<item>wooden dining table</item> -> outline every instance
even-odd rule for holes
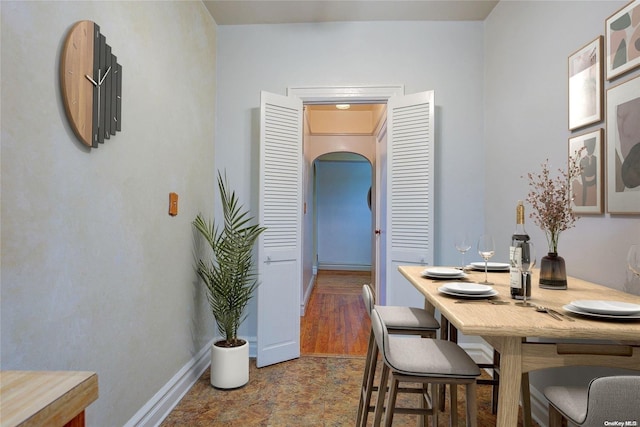
[[[560,321],[547,313],[536,311],[535,307],[523,307],[515,304],[515,300],[510,298],[509,272],[489,272],[488,279],[498,293],[490,299],[508,301],[508,304],[492,304],[485,300],[470,302],[466,299],[447,295],[438,290],[446,281],[423,277],[426,266],[399,266],[399,271],[424,297],[424,307],[433,314],[437,308],[443,318],[464,335],[479,336],[500,353],[500,369],[499,392],[496,425],[500,427],[512,427],[517,425],[520,392],[523,374],[542,369],[572,366],[597,366],[640,370],[640,320],[619,320],[575,314],[563,309],[564,305],[576,300],[597,300],[616,301],[640,304],[640,296],[628,293],[569,276],[566,290],[543,289],[538,286],[538,270],[532,272],[531,303],[561,312]],[[485,277],[484,271],[472,271],[462,280],[481,283]]]
[[[85,408],[98,398],[98,378],[96,373],[81,371],[0,371],[0,427],[83,427],[85,423]]]

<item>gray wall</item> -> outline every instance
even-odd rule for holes
[[[604,20],[627,2],[612,1],[560,2],[508,2],[499,3],[485,22],[485,144],[486,182],[484,207],[486,228],[504,241],[508,240],[514,221],[516,200],[525,198],[528,191],[527,179],[521,178],[528,172],[539,171],[542,163],[548,158],[553,169],[566,168],[568,148],[568,98],[567,60],[569,55],[604,33]],[[640,217],[604,214],[584,216],[576,223],[576,227],[560,234],[559,252],[566,258],[568,274],[639,294],[640,284],[632,280],[626,269],[626,253],[631,243],[640,241]],[[538,248],[547,249],[546,240],[541,230],[529,219],[527,211],[526,228]],[[497,257],[507,256],[507,244],[497,251]],[[605,126],[604,121],[573,134]],[[630,76],[614,80],[614,85],[625,80]]]
[[[547,157],[554,169],[566,168],[568,148],[568,96],[567,60],[569,55],[604,33],[604,20],[627,2],[613,1],[521,2],[501,1],[485,22],[485,148],[486,180],[484,207],[486,228],[504,242],[508,238],[514,221],[515,201],[526,197],[528,183],[520,177],[531,171],[538,171]],[[630,244],[640,241],[640,217],[604,214],[582,217],[574,228],[562,233],[558,249],[566,261],[568,274],[640,295],[640,281],[626,270],[626,254]],[[531,383],[538,391],[550,384],[584,384],[594,376],[610,374],[612,370],[589,368],[567,368],[532,372]],[[526,228],[537,247],[544,251],[548,246],[541,230],[527,217]],[[496,257],[506,257],[507,246],[498,249]],[[572,134],[606,126],[603,122]],[[544,400],[535,389],[532,397]],[[626,80],[629,76],[615,80],[614,84]],[[543,410],[534,404],[534,412]],[[605,89],[612,85],[605,82]]]
[[[208,215],[213,211],[214,185],[213,151],[216,48],[216,25],[201,2],[1,2],[2,76],[1,96],[2,148],[1,368],[33,370],[85,370],[98,372],[100,397],[87,411],[88,425],[111,427],[124,424],[214,337],[213,320],[194,274],[192,220],[199,210]],[[58,75],[59,57],[66,34],[74,22],[85,19],[97,22],[123,67],[123,130],[99,148],[89,150],[76,139],[68,123],[61,100]],[[179,216],[168,216],[168,192],[179,193]]]

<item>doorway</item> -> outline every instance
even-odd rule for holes
[[[384,205],[389,213],[376,240],[376,247],[384,245],[389,247],[382,263],[387,265],[386,274],[379,274],[380,278],[395,285],[378,296],[390,304],[414,305],[418,293],[410,284],[399,280],[395,267],[400,264],[429,264],[433,256],[433,157],[434,117],[433,91],[402,95],[403,87],[315,88],[289,88],[284,96],[262,91],[260,106],[260,223],[268,227],[258,244],[258,263],[262,284],[258,289],[257,308],[257,367],[299,357],[300,319],[303,288],[310,288],[313,266],[313,241],[301,239],[313,226],[308,207],[312,206],[312,190],[308,172],[315,157],[311,151],[326,148],[320,143],[307,145],[309,139],[319,138],[302,129],[303,103],[314,101],[387,102],[387,125],[374,146],[372,158],[377,183],[379,179],[390,196]],[[372,194],[386,190],[381,187],[372,188]],[[416,219],[422,224],[418,230],[415,226]],[[378,274],[374,280],[378,289]]]
[[[351,153],[330,153],[318,157],[313,163],[314,189],[314,241],[317,270],[371,271],[372,263],[372,236],[371,232],[373,220],[369,196],[372,183],[372,166],[363,155]]]
[[[361,153],[372,163],[374,176],[372,188],[372,207],[375,226],[371,230],[376,243],[372,260],[374,264],[371,283],[382,299],[386,294],[382,288],[386,268],[378,262],[383,254],[385,242],[380,235],[381,221],[385,219],[377,205],[381,204],[381,198],[377,196],[382,187],[383,174],[380,168],[386,168],[386,158],[380,163],[376,163],[377,154],[381,146],[386,146],[386,103],[391,98],[404,95],[404,85],[375,85],[365,86],[288,87],[286,97],[300,100],[303,104],[303,161],[302,174],[303,198],[302,235],[307,237],[302,243],[301,282],[299,291],[300,301],[300,315],[304,315],[306,305],[309,299],[314,280],[317,273],[312,239],[309,238],[313,225],[307,210],[313,206],[313,199],[309,195],[313,193],[309,171],[314,160],[320,155],[335,151],[347,151]],[[353,106],[372,104],[384,105],[384,111],[380,116],[383,120],[378,121],[376,129],[367,135],[361,132],[347,132],[358,149],[348,148],[339,145],[328,149],[322,135],[312,135],[320,129],[309,127],[309,107],[320,109],[323,104],[325,109],[315,116],[322,115],[326,118],[337,104],[348,103]],[[322,120],[322,124],[341,123],[337,120]],[[360,142],[353,141],[357,137],[361,138]],[[345,135],[345,131],[336,133]],[[368,135],[367,141],[362,139]],[[380,268],[380,273],[375,269]]]
[[[304,117],[305,140],[304,147],[306,187],[310,193],[305,214],[312,226],[303,231],[303,246],[312,245],[313,279],[306,291],[300,327],[301,355],[320,354],[363,355],[366,350],[369,327],[369,320],[361,301],[362,285],[372,283],[373,249],[375,242],[372,196],[376,139],[374,133],[385,112],[385,104],[359,105],[340,111],[334,105],[306,105]]]
[[[371,231],[373,218],[368,195],[372,184],[372,165],[363,155],[345,152],[335,152],[322,155],[313,161],[311,170],[314,193],[312,214],[314,224],[313,235],[316,271],[315,282],[304,315],[301,319],[300,332],[301,355],[334,355],[365,356],[370,328],[369,317],[361,300],[362,284],[371,282],[371,275],[373,235]]]
[[[368,195],[371,188],[371,201],[375,202],[375,191],[377,135],[382,122],[386,121],[386,104],[379,102],[375,103],[350,105],[345,109],[339,109],[335,104],[305,104],[303,118],[303,184],[304,212],[302,222],[302,257],[303,275],[300,287],[301,303],[300,315],[304,315],[319,268],[324,268],[360,270],[368,269],[375,279],[375,255],[376,241],[374,230],[377,223],[375,204],[369,206]],[[368,217],[365,225],[358,219],[352,220],[334,212],[317,221],[318,194],[321,202],[326,197],[351,199],[350,209],[365,212]],[[318,236],[318,224],[322,225],[323,218],[329,223],[340,223],[351,220],[351,227],[344,227],[341,235],[352,236],[355,241],[343,240],[343,245],[332,249],[326,242],[326,235]],[[354,180],[349,171],[358,168],[358,178]],[[327,180],[327,187],[317,188],[317,184]],[[366,247],[356,244],[363,240],[370,244]],[[328,194],[323,194],[323,188],[329,188]],[[320,182],[316,179],[319,172]],[[345,185],[346,180],[352,181]]]

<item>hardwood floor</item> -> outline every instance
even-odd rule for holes
[[[301,352],[303,356],[333,355],[366,356],[367,347],[370,330],[370,321],[362,299],[362,285],[371,281],[371,272],[349,271],[338,271],[320,270],[305,313],[301,320]]]

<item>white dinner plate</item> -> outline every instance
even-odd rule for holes
[[[442,288],[448,291],[457,293],[466,294],[487,294],[494,289],[490,286],[482,284],[467,282],[450,282],[442,284]]]
[[[587,317],[599,318],[604,319],[627,320],[640,320],[640,314],[632,315],[615,315],[594,313],[581,310],[580,308],[576,307],[571,304],[568,304],[561,307],[565,310],[572,313],[581,315]]]
[[[472,294],[455,292],[447,290],[444,286],[438,287],[438,291],[444,294],[461,298],[488,298],[493,296],[498,295],[498,291],[494,289],[486,293],[480,294]]]
[[[423,274],[433,276],[439,276],[443,277],[450,276],[458,276],[463,273],[461,270],[453,268],[441,267],[431,267],[424,270]]]
[[[633,315],[640,314],[640,305],[629,303],[616,301],[596,300],[578,300],[569,302],[571,305],[581,310],[581,311],[599,314],[614,315],[620,316],[621,315]]]
[[[424,277],[443,280],[452,279],[460,279],[468,276],[462,271],[457,269],[452,268],[440,267],[432,267],[424,270],[421,275]]]
[[[488,262],[487,265],[487,270],[496,271],[510,270],[510,264],[506,263],[494,262]],[[484,261],[480,261],[482,262],[473,262],[469,265],[475,269],[484,271],[485,267]]]
[[[443,280],[462,279],[467,277],[467,274],[460,272],[456,276],[448,275],[444,275],[430,274],[425,271],[425,272],[422,273],[422,277],[425,277],[433,279]]]

